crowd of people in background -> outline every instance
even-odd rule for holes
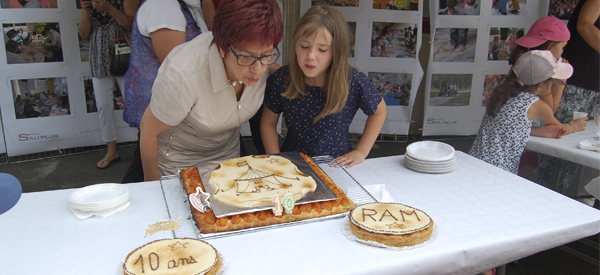
[[[402,29],[397,27],[398,23],[388,23],[382,27],[374,24],[371,45],[371,57],[402,57],[397,55],[406,53],[407,56],[415,57],[416,53],[416,49],[418,30],[418,26],[416,23],[414,27],[408,26]],[[402,53],[396,52],[399,47],[404,49]]]
[[[573,11],[577,5],[579,1],[580,0],[551,0],[549,4],[549,12],[554,15],[558,18],[563,20],[567,20],[570,18]]]
[[[70,113],[69,97],[66,91],[62,91],[58,93],[49,91],[33,94],[26,93],[24,96],[18,95],[16,96],[14,104],[15,108],[15,114],[17,119],[26,118],[31,118],[56,115],[62,110],[66,114]]]
[[[47,23],[40,35],[34,30],[29,30],[22,28],[10,29],[4,33],[4,38],[8,64],[13,64],[33,62],[58,62],[63,61],[62,42],[58,23]],[[43,54],[43,58],[36,60],[32,57],[38,53]],[[41,50],[37,49],[34,49],[34,46],[38,46],[39,45]],[[25,59],[21,54],[27,54]]]

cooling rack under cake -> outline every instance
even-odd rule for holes
[[[179,229],[173,231],[174,237],[179,238],[183,237],[204,239],[222,237],[243,234],[255,231],[291,226],[307,223],[343,217],[346,213],[339,214],[311,219],[260,227],[244,229],[226,232],[201,234],[194,221],[190,210],[187,196],[184,192],[179,178],[176,174],[172,176],[161,177],[160,181],[163,194],[170,220],[171,219],[176,220],[181,217]],[[346,169],[342,167],[330,156],[322,156],[313,158],[313,159],[318,166],[330,177],[333,182],[345,192],[348,197],[357,205],[377,201],[364,188],[361,184],[356,181]],[[335,164],[336,168],[329,164]]]

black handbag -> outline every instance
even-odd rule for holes
[[[108,68],[111,75],[116,76],[124,76],[129,66],[130,55],[131,51],[130,46],[130,42],[127,34],[125,30],[120,26],[117,32],[117,37],[110,45],[108,51]]]

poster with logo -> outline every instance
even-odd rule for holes
[[[313,5],[328,5],[333,6],[342,12],[349,23],[349,30],[353,39],[353,51],[349,61],[354,67],[367,76],[382,95],[387,107],[387,118],[380,133],[384,134],[408,135],[412,111],[417,91],[423,77],[423,71],[418,56],[422,41],[422,32],[423,5],[422,1],[398,1],[386,6],[388,1],[360,0],[344,1],[327,1],[303,0],[301,4],[301,16]],[[358,111],[350,127],[350,133],[362,134],[368,117],[362,111]]]
[[[74,2],[60,0],[45,7],[29,8],[26,2],[23,9],[1,6],[0,15],[4,36],[2,42],[11,44],[10,51],[4,46],[0,51],[0,101],[6,152],[9,157],[68,148],[104,145],[101,135],[98,113],[94,111],[94,97],[90,98],[86,91],[86,80],[89,80],[90,66],[87,60],[89,41],[79,39],[77,27],[81,14]],[[137,140],[137,129],[130,128],[122,119],[120,90],[116,97],[114,114],[116,121],[118,143]]]
[[[530,26],[547,12],[548,2],[525,0],[518,1],[493,1],[479,0],[457,1],[436,0],[430,2],[431,36],[431,50],[426,77],[423,136],[472,135],[477,134],[485,112],[486,101],[492,91],[510,70],[507,60],[514,48],[514,41],[527,32]]]

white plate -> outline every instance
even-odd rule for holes
[[[451,158],[447,160],[441,161],[424,161],[412,158],[410,155],[404,155],[404,159],[413,163],[418,164],[433,166],[440,166],[454,164],[455,162],[455,158],[454,156]]]
[[[73,208],[85,211],[101,211],[115,207],[128,201],[130,195],[128,187],[126,185],[110,183],[98,184],[85,187],[73,192],[69,197],[69,205]]]
[[[455,149],[451,146],[445,143],[434,141],[421,141],[410,144],[406,149],[406,155],[408,155],[414,159],[424,161],[430,161],[435,162],[448,160],[454,157]]]
[[[582,149],[587,150],[600,152],[600,141],[595,139],[590,139],[588,140],[584,140],[579,143],[579,148]]]
[[[454,164],[450,165],[451,166],[437,167],[431,167],[427,166],[417,165],[405,160],[404,165],[407,168],[411,170],[423,173],[437,174],[450,172],[454,170],[456,168]]]

